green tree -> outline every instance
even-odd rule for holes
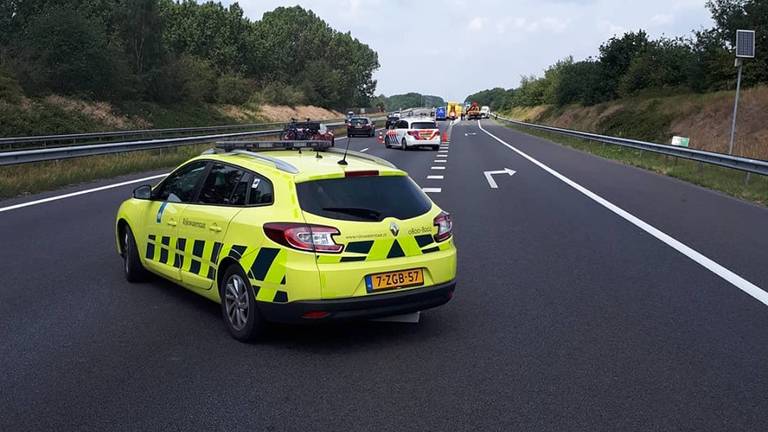
[[[608,98],[614,98],[618,96],[618,87],[621,79],[627,71],[632,63],[633,59],[645,51],[649,42],[646,31],[640,30],[637,32],[631,32],[625,33],[621,38],[613,37],[600,47],[600,52],[599,61],[603,71],[603,78],[606,84]]]

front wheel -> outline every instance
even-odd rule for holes
[[[260,314],[256,305],[256,295],[246,275],[238,265],[232,265],[226,271],[220,284],[221,308],[224,321],[230,333],[235,339],[245,342],[254,340],[264,332],[266,324]]]
[[[123,232],[123,244],[124,274],[127,281],[133,283],[146,281],[149,277],[149,273],[144,267],[138,253],[138,248],[135,239],[129,226],[125,225]]]
[[[401,147],[403,151],[407,151],[407,143],[405,138],[402,138],[401,143]]]

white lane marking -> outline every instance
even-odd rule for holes
[[[442,175],[429,175],[428,174],[427,179],[436,180],[440,180],[444,179],[444,176]]]
[[[449,156],[446,154],[437,154],[436,157],[439,158],[446,158]]]
[[[507,175],[512,176],[517,172],[508,168],[503,169],[505,170],[489,171],[484,171],[484,174],[491,189],[498,189],[498,185],[491,175],[498,174],[509,174]]]
[[[113,184],[112,184],[62,195],[55,196],[33,201],[18,204],[0,208],[0,212],[3,212],[36,205],[77,196],[124,186],[164,177],[168,175],[168,173],[157,175]]]
[[[447,160],[437,159],[439,160],[435,160],[432,162],[437,163],[447,163]]]
[[[365,148],[359,151],[364,152],[365,152],[369,150],[369,148]]]
[[[446,150],[438,150],[438,154],[444,153],[448,153],[448,152],[447,148]]]
[[[422,190],[426,193],[439,193],[441,192],[441,188],[422,188]]]
[[[730,283],[764,304],[768,306],[768,292],[755,285],[697,251],[626,211],[542,163],[487,131],[479,124],[480,129],[497,141],[586,196],[679,252],[706,269]]]
[[[444,166],[432,166],[431,169],[434,170],[444,170],[447,168]]]

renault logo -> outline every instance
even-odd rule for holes
[[[394,237],[395,235],[395,238],[398,234],[399,232],[399,227],[395,222],[391,222],[390,225],[390,230]]]

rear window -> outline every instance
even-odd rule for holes
[[[363,125],[368,124],[368,119],[364,118],[353,118],[352,120],[351,118],[351,123],[356,125],[357,124],[361,124]]]
[[[393,217],[399,219],[408,219],[422,215],[431,209],[431,202],[416,184],[408,176],[365,176],[311,181],[297,184],[298,199],[302,210],[316,215],[334,219],[356,221],[380,221],[387,217]]]
[[[411,129],[436,129],[437,127],[435,123],[433,122],[415,122],[411,124]]]

